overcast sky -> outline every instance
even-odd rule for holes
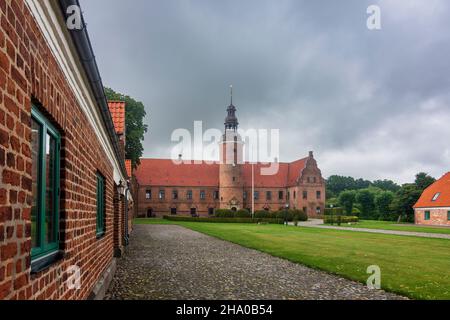
[[[280,160],[285,162],[304,157],[313,149],[324,177],[335,174],[374,179],[391,179],[401,183],[412,181],[416,172],[425,171],[438,178],[450,169],[450,3],[445,0],[404,0],[283,1],[139,0],[85,0],[81,2],[104,84],[142,101],[146,106],[149,131],[145,139],[145,157],[169,158],[173,144],[170,140],[173,130],[179,128],[192,129],[194,120],[202,120],[206,128],[222,128],[226,109],[229,104],[229,85],[234,84],[234,101],[241,126],[246,129],[255,128],[280,129]],[[372,32],[366,28],[367,8],[371,3],[381,6],[382,30]]]

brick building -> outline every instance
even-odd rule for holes
[[[415,211],[415,223],[422,225],[450,226],[450,171],[426,189],[414,207]]]
[[[146,216],[160,217],[167,214],[204,216],[213,215],[216,209],[230,209],[234,210],[247,209],[251,212],[253,205],[251,196],[254,189],[254,210],[265,210],[276,211],[287,207],[303,210],[311,217],[323,214],[325,205],[325,183],[312,152],[307,157],[291,163],[280,163],[276,175],[263,175],[261,170],[269,165],[243,163],[243,143],[237,132],[238,122],[236,115],[236,108],[231,104],[227,110],[227,117],[225,121],[225,131],[221,144],[221,160],[214,164],[195,164],[184,161],[180,164],[168,159],[141,159],[141,163],[135,173],[137,185],[135,196],[137,215],[141,217]]]
[[[123,133],[114,129],[124,118],[113,124],[84,22],[81,30],[69,30],[66,25],[68,5],[78,5],[78,1],[0,0],[0,299],[81,299],[101,297],[115,269],[115,256],[119,256],[127,240],[130,224],[126,208],[133,203],[126,186],[128,176],[125,166]]]

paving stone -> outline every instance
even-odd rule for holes
[[[119,261],[117,270],[111,286],[106,295],[106,299],[129,300],[175,300],[179,299],[194,300],[234,300],[251,299],[272,300],[315,300],[356,299],[360,300],[375,299],[405,299],[397,295],[379,290],[371,290],[362,284],[355,282],[321,271],[316,270],[218,239],[176,225],[136,225],[128,248],[123,258]]]

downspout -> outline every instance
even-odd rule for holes
[[[129,244],[129,233],[128,214],[129,216],[128,209],[128,194],[130,191],[130,184],[128,180],[127,183],[125,193],[125,201],[124,224],[124,246],[128,246]]]
[[[82,28],[78,30],[79,29],[68,30],[73,41],[83,67],[87,76],[89,83],[97,104],[101,112],[101,115],[105,125],[117,159],[121,159],[122,155],[120,151],[118,138],[116,134],[104,91],[103,85],[87,30],[83,15],[81,15],[82,23]],[[59,4],[65,21],[68,19],[67,8],[73,5],[81,7],[78,0],[59,0]],[[125,178],[127,175],[124,161],[119,161],[120,171]]]

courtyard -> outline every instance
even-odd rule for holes
[[[135,226],[130,246],[125,256],[119,263],[117,272],[106,299],[170,300],[181,299],[235,300],[250,299],[290,300],[341,299],[363,300],[372,299],[403,299],[403,297],[379,290],[371,290],[360,283],[282,259],[254,250],[209,236],[178,225],[170,224],[140,224]]]

